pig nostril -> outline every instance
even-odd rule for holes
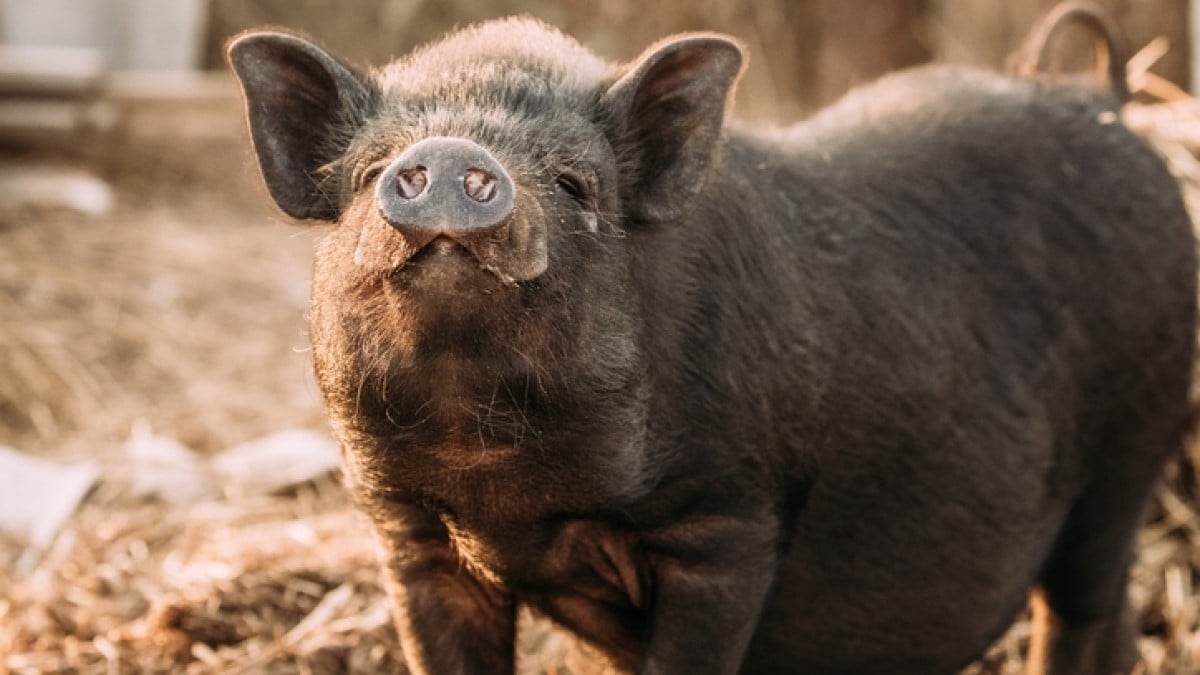
[[[478,202],[488,202],[495,196],[497,189],[497,180],[493,174],[481,169],[474,168],[467,170],[464,179],[464,188],[467,195],[472,199]]]
[[[419,166],[414,168],[399,171],[396,180],[397,183],[396,188],[398,194],[405,199],[414,199],[425,191],[428,184],[428,175],[424,166]]]

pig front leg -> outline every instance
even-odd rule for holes
[[[415,505],[389,505],[385,513],[375,515],[375,529],[383,547],[388,589],[395,621],[408,669],[414,675],[454,675],[511,674],[514,670],[515,604],[511,595],[498,585],[475,577],[466,568],[450,541],[446,528],[435,514]]]
[[[721,522],[682,527],[682,536],[671,535],[667,555],[656,555],[653,561],[653,604],[650,639],[639,675],[671,675],[682,673],[701,675],[731,675],[738,673],[774,582],[778,563],[774,542],[774,530],[760,524],[721,518]]]

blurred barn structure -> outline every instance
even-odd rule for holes
[[[308,32],[335,51],[361,63],[381,63],[458,26],[504,15],[529,14],[556,25],[611,59],[628,59],[660,36],[686,30],[716,30],[735,34],[749,46],[752,59],[739,96],[739,112],[754,120],[790,121],[834,99],[849,88],[891,70],[934,59],[999,67],[1053,0],[755,0],[744,2],[668,0],[654,3],[631,0],[379,0],[189,0],[164,4],[139,0],[5,0],[0,3],[0,43],[9,46],[46,46],[71,49],[14,60],[10,53],[0,53],[0,72],[33,68],[33,77],[57,77],[60,97],[76,99],[96,82],[97,63],[126,75],[117,78],[116,98],[132,87],[141,95],[161,87],[170,96],[189,96],[189,85],[207,97],[212,93],[193,80],[145,76],[145,70],[223,69],[221,49],[228,36],[252,26],[275,24]],[[1170,48],[1153,66],[1154,73],[1184,88],[1190,82],[1189,7],[1196,0],[1099,0],[1116,18],[1136,48],[1163,37]],[[108,118],[97,118],[95,108],[57,108],[50,118],[44,104],[32,118],[45,124],[95,126]],[[28,95],[28,84],[14,87],[0,76],[0,96]],[[10,123],[0,109],[0,127]],[[30,123],[28,105],[22,122]]]
[[[205,64],[218,66],[224,36],[245,28],[266,23],[291,26],[313,34],[337,52],[363,62],[380,63],[463,24],[511,14],[532,14],[565,30],[610,59],[628,59],[658,37],[684,30],[719,30],[739,36],[751,50],[751,65],[742,83],[739,103],[742,114],[755,119],[788,120],[833,100],[851,86],[871,80],[885,72],[933,59],[998,67],[1055,0],[748,0],[742,2],[670,0],[652,3],[633,0],[438,0],[339,1],[319,0],[297,3],[286,0],[212,0],[210,37],[206,47]],[[1171,49],[1155,66],[1156,73],[1184,87],[1189,80],[1188,0],[1099,0],[1129,35],[1131,44],[1140,47],[1159,35],[1170,41]]]

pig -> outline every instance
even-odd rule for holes
[[[1120,122],[1125,58],[1109,54],[1118,78],[1106,83],[1012,76],[961,67],[927,66],[884,77],[797,125],[772,129],[739,121],[729,110],[747,56],[738,40],[709,32],[664,38],[630,63],[615,66],[535,18],[515,18],[474,24],[376,70],[353,66],[297,33],[263,28],[232,38],[226,53],[244,96],[250,139],[268,194],[287,217],[319,224],[310,316],[314,367],[351,493],[374,528],[407,671],[440,675],[513,673],[517,609],[531,608],[592,644],[621,670],[645,675],[754,673],[952,674],[981,655],[1041,587],[1056,620],[1047,666],[1060,674],[1128,672],[1138,658],[1126,586],[1134,539],[1161,467],[1180,446],[1189,424],[1188,392],[1196,321],[1196,246],[1178,186],[1154,151]]]

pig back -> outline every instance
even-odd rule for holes
[[[1148,386],[1159,370],[1186,368],[1195,316],[1195,239],[1178,184],[1149,145],[1123,125],[1108,94],[1081,87],[1054,87],[952,68],[930,68],[895,76],[857,93],[796,131],[801,182],[812,190],[796,199],[798,218],[783,225],[793,243],[791,265],[809,269],[810,305],[837,304],[834,346],[825,350],[844,376],[900,381],[910,406],[923,401],[911,395],[926,392],[925,410],[948,409],[977,389],[988,407],[1003,407],[1004,401],[1042,400],[1068,418],[1130,399],[1130,387]],[[873,369],[887,363],[888,378]]]
[[[669,302],[647,301],[652,333],[672,333],[654,325],[683,316],[689,327],[679,345],[650,347],[648,351],[688,354],[685,369],[706,377],[723,370],[728,397],[756,400],[755,391],[778,404],[798,406],[776,418],[826,420],[831,410],[870,410],[871,419],[920,418],[921,436],[930,433],[929,419],[976,407],[997,411],[1044,402],[1069,427],[1084,409],[1100,409],[1105,398],[1129,399],[1127,388],[1163,369],[1176,369],[1189,352],[1195,312],[1195,240],[1178,184],[1149,145],[1124,126],[1109,94],[1082,87],[1054,87],[966,69],[933,67],[901,73],[859,90],[807,122],[779,133],[734,128],[722,168],[684,233],[661,245],[686,250],[693,281],[684,285],[663,271],[675,295],[661,293],[662,280],[649,285]],[[646,257],[663,259],[657,246]]]

